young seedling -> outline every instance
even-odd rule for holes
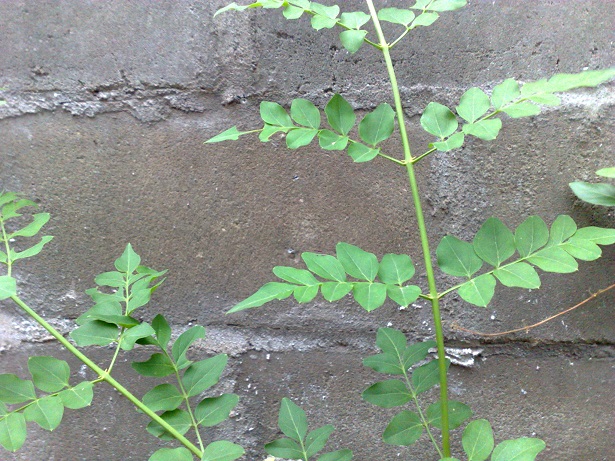
[[[386,254],[379,261],[377,256],[349,243],[337,243],[335,255],[301,253],[306,269],[276,267],[272,270],[279,280],[268,283],[228,312],[236,312],[293,296],[298,303],[310,302],[320,293],[325,300],[335,302],[349,294],[367,311],[378,309],[388,298],[401,306],[407,306],[420,297],[431,302],[436,340],[407,346],[403,333],[388,329],[379,329],[377,343],[382,353],[367,359],[365,364],[379,372],[404,377],[375,383],[362,394],[367,401],[386,408],[412,403],[417,411],[404,410],[394,417],[383,433],[384,442],[396,445],[411,445],[425,432],[441,460],[452,461],[449,430],[462,424],[472,413],[465,404],[448,400],[447,368],[440,305],[440,299],[454,292],[471,305],[486,307],[494,295],[497,284],[534,290],[542,285],[537,269],[547,272],[568,273],[578,270],[577,260],[591,261],[601,256],[600,245],[615,244],[615,230],[592,227],[578,229],[573,219],[564,215],[557,217],[550,227],[538,216],[530,216],[513,231],[496,217],[489,217],[469,243],[451,235],[444,236],[436,247],[436,261],[432,256],[415,169],[417,163],[435,152],[448,152],[462,147],[468,136],[488,141],[496,139],[505,120],[538,115],[544,107],[562,104],[557,94],[579,88],[597,86],[615,77],[615,69],[556,75],[535,82],[523,83],[510,78],[497,85],[488,93],[479,88],[468,88],[454,109],[435,102],[428,103],[420,118],[420,125],[434,140],[417,154],[412,152],[391,52],[414,29],[434,24],[443,13],[464,7],[467,0],[419,0],[408,8],[376,8],[372,0],[366,0],[367,11],[341,12],[339,6],[301,0],[265,0],[245,5],[231,4],[216,12],[241,11],[254,8],[279,9],[288,21],[307,17],[315,30],[339,27],[341,45],[352,54],[366,44],[381,51],[391,85],[393,106],[383,102],[359,121],[351,104],[340,94],[335,94],[324,107],[324,126],[322,110],[303,98],[292,100],[289,111],[277,102],[264,101],[259,105],[263,128],[241,131],[235,126],[206,141],[212,143],[236,139],[256,132],[261,142],[268,142],[274,134],[284,133],[287,148],[296,149],[310,145],[316,138],[321,149],[346,152],[357,164],[381,158],[406,171],[416,216],[427,287],[410,283],[416,271],[410,255]],[[490,424],[478,419],[467,425],[462,438],[463,451],[470,461],[482,461],[491,456],[491,461],[533,460],[545,446],[541,439],[525,438],[502,442],[495,449]],[[437,385],[440,389],[440,400],[424,409],[419,401],[419,394]],[[446,274],[461,279],[454,287],[437,287],[434,266]],[[397,151],[385,150],[382,145],[397,129],[401,143]],[[426,358],[428,348],[437,348],[437,359],[411,369],[418,362]],[[392,28],[385,36],[383,22]]]

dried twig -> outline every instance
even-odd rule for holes
[[[463,328],[455,323],[451,325],[452,329],[480,336],[489,337],[501,336],[522,331],[529,331],[529,330],[539,326],[567,313],[585,304],[591,300],[597,297],[601,294],[615,288],[615,284],[613,284],[608,287],[597,291],[586,299],[575,305],[555,315],[549,317],[535,324],[502,332],[492,333],[483,333]]]

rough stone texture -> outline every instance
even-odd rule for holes
[[[219,390],[237,392],[243,398],[234,418],[209,434],[244,443],[250,459],[263,459],[262,444],[275,437],[278,400],[288,395],[302,404],[315,424],[336,424],[332,445],[353,447],[357,459],[433,459],[425,444],[407,450],[383,445],[373,427],[383,428],[390,414],[361,402],[360,392],[377,378],[360,364],[362,356],[372,353],[376,328],[387,325],[404,330],[412,341],[432,336],[430,308],[420,301],[403,312],[390,303],[370,314],[345,299],[331,306],[320,299],[300,307],[289,300],[229,317],[224,312],[270,279],[273,265],[301,265],[301,251],[333,252],[336,241],[349,241],[377,254],[406,251],[417,263],[418,281],[425,283],[404,174],[381,160],[358,166],[342,153],[320,151],[315,145],[292,153],[278,136],[266,145],[247,137],[238,142],[203,146],[203,141],[234,124],[245,130],[259,125],[258,104],[266,98],[288,106],[293,98],[306,97],[322,107],[334,92],[342,92],[361,114],[390,97],[386,73],[375,50],[365,49],[352,56],[342,49],[335,30],[315,32],[305,20],[288,22],[276,10],[212,15],[224,2],[14,1],[0,3],[1,84],[7,105],[1,107],[0,189],[13,190],[39,202],[53,216],[45,232],[56,237],[40,256],[15,267],[26,300],[63,332],[71,331],[72,321],[90,305],[84,293],[98,273],[108,270],[129,240],[150,267],[171,270],[143,318],[162,311],[179,331],[196,322],[207,326],[208,338],[195,353],[230,353],[229,370]],[[581,264],[577,274],[544,274],[540,291],[501,288],[489,309],[473,309],[452,295],[444,301],[443,312],[449,344],[485,349],[474,368],[452,367],[452,393],[494,424],[498,439],[535,434],[547,441],[548,449],[539,459],[601,461],[615,458],[608,436],[614,419],[606,402],[613,400],[613,292],[538,329],[481,342],[452,328],[453,324],[485,332],[506,330],[542,320],[613,283],[614,248],[605,248],[602,260]],[[471,140],[459,151],[431,156],[417,168],[433,243],[446,233],[469,239],[488,216],[497,215],[512,228],[533,213],[550,222],[559,214],[571,214],[580,225],[614,226],[615,212],[576,201],[566,185],[574,179],[593,180],[593,171],[611,163],[615,141],[615,87],[611,84],[566,95],[563,105],[531,119],[508,120],[495,142]],[[421,152],[432,140],[417,128],[422,109],[433,100],[452,106],[469,86],[489,89],[508,76],[527,81],[557,73],[609,67],[615,60],[612,25],[615,21],[615,3],[599,1],[478,1],[445,15],[432,27],[418,30],[393,53],[415,152]],[[19,454],[1,453],[2,460],[145,460],[155,448],[155,440],[141,429],[144,419],[102,385],[92,409],[67,413],[62,427],[50,434],[31,426],[32,435]],[[4,301],[0,321],[0,371],[25,374],[27,355],[66,354],[46,341],[46,335]],[[139,396],[152,384],[132,375],[123,360],[117,372]],[[365,9],[363,2],[347,1],[343,10]],[[108,433],[122,437],[111,451]],[[404,6],[408,2],[382,1],[379,6]],[[105,364],[108,351],[91,352]],[[395,150],[395,137],[384,145]]]

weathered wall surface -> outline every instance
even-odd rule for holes
[[[224,312],[270,279],[273,265],[299,265],[301,251],[332,252],[337,241],[351,242],[375,253],[406,252],[419,262],[419,246],[403,174],[381,160],[357,166],[344,154],[320,151],[316,146],[288,152],[279,138],[265,145],[244,137],[240,142],[204,146],[202,141],[235,124],[244,130],[258,126],[258,104],[265,99],[288,105],[294,97],[306,97],[322,107],[334,92],[342,93],[361,113],[391,99],[381,57],[371,48],[350,56],[340,45],[335,31],[314,32],[305,19],[288,23],[275,11],[253,11],[211,17],[224,1],[10,1],[0,2],[0,85],[8,104],[0,109],[0,188],[23,193],[53,215],[46,232],[56,238],[37,259],[15,267],[26,301],[65,331],[90,304],[84,293],[98,273],[109,270],[127,242],[131,242],[149,266],[170,271],[148,312],[163,312],[179,331],[196,322],[205,325],[209,334],[194,353],[229,352],[229,368],[218,390],[238,392],[242,400],[234,418],[209,434],[227,437],[246,446],[248,460],[265,458],[261,446],[275,437],[278,401],[288,395],[301,404],[315,424],[334,423],[333,445],[353,447],[356,459],[433,459],[424,444],[408,450],[384,445],[379,439],[390,415],[361,401],[360,392],[379,378],[361,365],[361,358],[372,353],[376,328],[388,325],[404,330],[412,341],[432,336],[430,311],[422,302],[402,312],[390,303],[369,315],[349,299],[332,305],[319,300],[300,306],[289,300],[229,317]],[[581,264],[578,274],[544,274],[540,291],[502,289],[488,310],[474,308],[451,296],[443,306],[449,344],[484,349],[474,367],[451,367],[452,395],[492,421],[498,439],[534,435],[546,440],[548,448],[539,460],[613,460],[612,416],[614,351],[613,294],[607,294],[564,317],[529,332],[485,343],[450,329],[453,322],[478,331],[501,331],[533,323],[572,305],[613,282],[615,250],[606,248],[602,260]],[[571,181],[592,179],[594,170],[613,163],[615,88],[612,84],[566,96],[564,105],[531,119],[507,120],[497,142],[471,141],[460,151],[432,156],[418,167],[433,243],[447,232],[469,239],[485,219],[496,214],[512,228],[533,213],[550,222],[559,214],[571,214],[580,225],[614,226],[614,212],[577,202],[566,185]],[[471,85],[489,89],[507,77],[528,81],[557,73],[611,67],[615,59],[613,32],[615,3],[608,1],[475,1],[461,11],[444,14],[436,25],[416,32],[393,53],[414,146],[417,152],[430,141],[417,127],[422,108],[433,100],[452,106]],[[1,453],[2,460],[146,460],[158,442],[141,429],[146,420],[102,385],[91,409],[67,413],[63,425],[51,434],[31,427],[32,434],[19,454]],[[55,354],[70,361],[76,373],[80,367],[9,304],[3,301],[0,316],[0,371],[26,374],[26,356]],[[125,356],[116,373],[140,396],[155,382],[132,375],[129,364],[139,353]],[[362,1],[347,1],[342,10],[366,10]],[[110,359],[108,349],[91,351],[103,364]],[[378,6],[404,6],[408,1],[377,1]]]

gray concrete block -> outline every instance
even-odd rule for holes
[[[301,251],[332,252],[338,240],[352,242],[380,256],[388,252],[409,253],[417,263],[417,283],[426,285],[404,173],[382,161],[357,166],[343,153],[322,151],[315,145],[290,153],[279,135],[266,145],[247,137],[238,142],[203,146],[204,140],[233,125],[248,129],[259,126],[258,105],[263,100],[274,100],[288,107],[293,98],[306,96],[322,108],[335,92],[343,93],[360,115],[392,97],[380,55],[368,48],[352,56],[340,46],[337,30],[313,31],[305,19],[288,22],[276,10],[212,15],[226,1],[194,2],[33,2],[25,0],[0,3],[2,94],[8,105],[0,107],[0,189],[19,191],[53,215],[45,232],[56,237],[38,258],[14,266],[25,299],[64,333],[90,304],[84,293],[98,273],[109,269],[129,241],[150,267],[170,270],[166,281],[142,316],[145,320],[162,311],[180,331],[198,321],[209,328],[200,352],[225,352],[234,356],[224,385],[244,397],[234,421],[213,433],[242,441],[250,451],[246,459],[263,459],[262,444],[275,436],[278,399],[288,395],[304,405],[314,423],[340,426],[332,439],[337,448],[358,442],[356,459],[396,458],[400,450],[382,445],[372,430],[385,424],[381,411],[360,402],[359,393],[375,376],[360,366],[360,358],[372,350],[373,336],[379,326],[402,328],[413,341],[433,337],[431,311],[422,301],[403,311],[390,303],[369,314],[348,298],[332,305],[318,299],[304,306],[289,300],[230,317],[223,313],[273,277],[270,269],[277,265],[301,266]],[[613,459],[607,431],[612,418],[603,402],[613,398],[611,379],[614,293],[609,293],[540,328],[483,341],[452,326],[492,333],[530,325],[579,302],[612,282],[615,248],[605,248],[602,260],[581,264],[577,274],[541,274],[543,287],[536,291],[501,288],[489,309],[471,308],[452,295],[442,302],[448,344],[485,348],[484,359],[473,369],[452,368],[453,392],[494,423],[498,438],[537,434],[549,443],[543,459]],[[566,185],[573,180],[595,180],[594,171],[613,162],[615,87],[611,84],[565,96],[563,105],[532,119],[506,120],[499,139],[493,142],[469,140],[461,151],[429,156],[417,168],[433,249],[445,233],[470,240],[484,220],[495,214],[512,228],[534,213],[550,222],[559,214],[569,214],[581,225],[613,226],[615,212],[579,202]],[[580,2],[471,2],[467,8],[443,15],[435,26],[419,30],[392,52],[415,154],[424,151],[432,140],[418,128],[421,111],[432,99],[452,107],[469,86],[489,89],[509,76],[525,82],[557,73],[611,67],[615,53],[610,26],[615,18],[615,2],[584,0]],[[103,389],[93,411],[66,414],[75,425],[50,434],[36,429],[24,451],[6,460],[147,459],[153,439],[139,429],[143,420],[128,407],[116,410],[116,393]],[[25,371],[26,355],[56,352],[43,333],[2,301],[0,320],[0,371]],[[146,391],[145,381],[132,378],[124,362],[117,370],[136,389]],[[106,451],[109,431],[127,438],[110,454]],[[344,10],[365,9],[363,1],[344,1]],[[427,459],[424,444],[407,456]],[[383,144],[394,156],[398,147],[395,137]],[[404,7],[408,2],[391,0],[378,5]],[[97,424],[109,429],[93,436],[88,430]],[[440,286],[455,282],[441,275]]]

